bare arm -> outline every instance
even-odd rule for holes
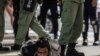
[[[14,20],[13,11],[13,7],[10,7],[8,4],[6,7],[6,10],[9,15],[11,19],[11,23],[12,25]]]

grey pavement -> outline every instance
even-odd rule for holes
[[[77,46],[76,47],[77,50],[85,53],[85,56],[100,56],[100,45],[98,46],[94,46],[92,45],[94,41],[93,38],[94,40],[93,36],[93,32],[91,31],[93,31],[91,25],[90,28],[88,35],[88,46],[82,46],[82,36],[80,36],[77,42],[78,42]],[[13,31],[11,28],[9,31],[8,27],[5,31],[5,36],[3,42],[2,42],[4,47],[6,47],[10,48],[10,45],[11,47],[14,43],[14,38]],[[6,51],[8,52],[4,51],[0,51],[0,56],[20,56],[20,51]],[[29,32],[31,32],[29,34],[32,39],[39,37],[38,36],[36,33],[30,30]],[[52,36],[53,36],[53,34],[49,34]],[[50,30],[48,27],[47,30]]]
[[[88,46],[82,46],[82,36],[80,36],[80,37],[77,42],[78,42],[77,46],[76,47],[77,50],[85,53],[85,56],[100,56],[100,45],[98,46],[93,46],[92,43],[93,45],[93,41],[94,37],[93,39],[93,33],[91,31],[87,34],[89,34],[88,38],[89,36],[88,41]],[[13,33],[7,33],[9,34],[6,33],[4,38],[3,42],[2,42],[4,47],[8,47],[8,48],[14,44],[14,37]],[[8,52],[4,51],[0,51],[0,56],[20,56],[19,53],[20,55],[20,51],[6,51]],[[31,31],[30,30],[30,35],[32,39],[37,38],[38,37],[36,33]],[[50,34],[51,36],[53,35],[51,34]]]

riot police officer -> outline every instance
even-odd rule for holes
[[[83,5],[85,0],[63,0],[63,6],[61,18],[62,25],[60,39],[59,37],[59,42],[61,46],[61,56],[65,56],[64,54],[66,46],[67,45],[68,45],[66,55],[67,56],[85,56],[84,53],[80,52],[79,52],[75,49],[76,43],[76,42],[82,31],[82,25],[83,21],[82,23],[83,17]]]
[[[41,25],[40,25],[35,16],[35,12],[34,11],[36,8],[36,0],[20,0],[20,10],[18,24],[18,29],[17,34],[15,39],[15,43],[13,47],[11,48],[14,50],[19,50],[23,42],[29,28],[29,27],[33,30],[38,34],[40,38],[44,38],[49,36],[48,32],[47,34],[46,32]]]

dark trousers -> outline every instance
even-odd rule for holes
[[[15,17],[13,25],[14,32],[15,38],[17,33],[18,28],[18,24],[19,16],[20,4],[20,0],[13,0],[14,11],[13,14],[14,12],[14,17]],[[29,40],[28,33],[28,31],[25,38],[25,41]]]
[[[47,14],[47,12],[50,8],[51,14],[51,18],[50,19],[52,23],[53,27],[53,29],[54,37],[57,38],[58,26],[58,18],[57,7],[57,3],[43,3],[43,5],[41,7],[40,12],[40,16],[39,14],[38,18],[40,21],[40,22],[45,29],[46,18]]]
[[[83,40],[87,39],[87,33],[89,26],[89,22],[88,24],[89,20],[90,19],[91,24],[93,28],[94,34],[94,41],[100,40],[99,39],[99,28],[98,21],[96,17],[96,7],[93,7],[91,3],[88,2],[87,4],[85,1],[84,8],[84,17],[83,24],[84,22],[83,26],[84,24],[83,29],[83,34],[82,32],[83,36]]]

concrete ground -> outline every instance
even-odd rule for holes
[[[100,56],[100,45],[99,46],[93,46],[92,44],[93,44],[93,39],[94,39],[92,35],[94,34],[92,32],[89,32],[89,36],[88,36],[89,38],[88,38],[88,46],[82,46],[82,37],[80,36],[80,38],[78,39],[78,43],[76,47],[77,50],[85,53],[85,56]],[[10,48],[10,46],[12,46],[14,42],[14,37],[12,33],[9,33],[9,34],[5,34],[5,38],[4,38],[3,42],[2,41],[4,47],[9,47]],[[7,51],[7,52],[6,51],[0,51],[0,56],[19,56],[20,53],[20,51]],[[35,32],[32,32],[30,31],[30,36],[33,37],[33,40],[34,38],[37,38],[37,35],[35,34]],[[51,34],[51,36],[53,35]],[[33,36],[34,36],[34,37]]]

